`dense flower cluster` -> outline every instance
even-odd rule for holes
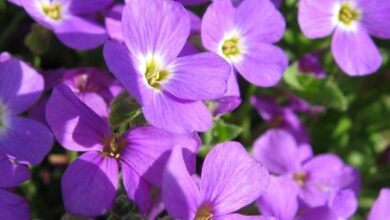
[[[266,128],[254,143],[251,152],[239,142],[229,141],[212,146],[203,160],[196,159],[203,146],[198,132],[207,132],[221,116],[234,110],[244,101],[240,93],[239,77],[265,90],[278,84],[289,65],[288,54],[277,44],[285,34],[286,22],[279,8],[283,1],[259,0],[127,0],[121,3],[111,0],[8,0],[22,8],[36,22],[53,33],[67,47],[78,50],[87,50],[100,47],[109,73],[94,67],[64,68],[39,72],[27,63],[4,52],[0,56],[0,219],[18,220],[30,219],[29,206],[25,200],[12,192],[15,187],[30,178],[28,166],[39,164],[51,150],[54,140],[66,150],[79,153],[77,158],[68,166],[62,177],[61,185],[64,208],[72,215],[87,217],[98,217],[112,211],[118,190],[123,187],[129,199],[136,204],[140,213],[152,220],[164,212],[175,219],[190,220],[233,219],[326,220],[349,219],[357,210],[361,181],[358,170],[344,162],[338,155],[331,153],[313,154],[309,133],[297,113],[303,113],[309,117],[325,111],[325,106],[312,105],[291,93],[286,95],[287,104],[281,104],[271,96],[253,95],[248,100],[265,122]],[[386,39],[390,38],[390,0],[299,0],[298,15],[299,26],[306,38],[315,39],[332,35],[331,49],[336,64],[349,76],[372,74],[380,68],[382,58],[371,36]],[[318,50],[308,54],[298,61],[298,70],[311,73],[319,80],[328,76],[320,62],[324,50]],[[390,189],[383,188],[368,217],[369,220],[389,220]],[[207,8],[201,18],[185,7],[204,4]],[[243,215],[241,210],[252,203],[258,207],[257,213]],[[119,99],[125,95],[132,109],[125,108]],[[116,114],[125,114],[126,120],[115,123]]]

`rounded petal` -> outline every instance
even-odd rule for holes
[[[360,0],[359,3],[363,11],[362,19],[361,21],[368,32],[376,37],[384,39],[390,39],[390,2],[381,0]]]
[[[11,162],[9,158],[5,155],[1,153],[0,154],[0,188],[11,188],[16,186],[22,183],[31,177],[31,175],[27,166],[25,165],[17,164],[13,162]]]
[[[379,196],[375,202],[374,203],[368,216],[368,220],[386,220],[390,218],[390,214],[389,211],[388,206],[390,203],[390,189],[386,188],[382,188],[384,189],[381,189]]]
[[[26,201],[21,197],[17,195],[7,191],[0,189],[0,217],[1,219],[14,220],[26,220],[30,219],[30,210],[28,205]]]
[[[121,152],[121,160],[134,170],[140,175],[151,183],[157,186],[161,186],[162,177],[166,162],[174,146],[179,145],[186,149],[184,152],[187,166],[191,173],[195,173],[195,161],[190,161],[198,151],[200,145],[200,141],[197,134],[185,135],[181,135],[169,132],[168,131],[151,126],[144,126],[135,128],[121,136],[126,139],[128,144]]]
[[[100,153],[91,151],[85,153],[75,160],[66,170],[62,178],[62,192],[65,209],[71,214],[80,216],[93,217],[102,215],[106,213],[111,209],[114,202],[118,184],[118,165],[116,160],[111,158],[102,156]]]
[[[122,32],[122,27],[121,18],[124,5],[115,5],[108,13],[105,18],[105,26],[109,37],[114,40],[121,42],[124,42],[124,38]]]
[[[334,12],[333,10],[334,6],[339,0],[322,0],[320,3],[316,0],[300,0],[298,10],[298,21],[301,29],[305,36],[309,38],[321,38],[330,35],[334,31],[335,27],[332,20]]]
[[[231,70],[231,66],[222,58],[216,54],[208,52],[184,57],[179,57],[175,62],[171,64],[172,72],[167,81],[162,84],[162,89],[181,99],[197,101],[198,100],[207,100],[219,98],[224,94],[227,88],[227,83]]]
[[[331,154],[322,154],[317,156],[316,156],[306,162],[303,166],[303,170],[309,173],[309,181],[313,181],[315,185],[321,184],[327,187],[337,186],[337,179],[339,176],[339,174],[343,172],[343,167],[345,166],[342,160],[337,155]]]
[[[337,215],[346,219],[349,219],[356,211],[358,207],[358,200],[357,196],[354,191],[353,191],[349,189],[345,190],[342,190],[336,193],[337,194],[330,199],[330,203],[329,205],[334,212],[338,214]]]
[[[258,200],[257,203],[263,215],[276,217],[277,219],[284,220],[289,220],[293,219],[297,213],[298,209],[298,186],[291,178],[286,176],[276,177],[271,176],[269,185],[266,190],[261,196]]]
[[[199,203],[199,189],[191,176],[186,168],[185,162],[183,157],[182,148],[178,146],[174,148],[172,153],[167,163],[165,171],[164,171],[162,187],[162,195],[163,201],[169,214],[173,217],[177,219],[190,220],[194,219],[195,214],[197,210]]]
[[[237,79],[237,74],[235,71],[231,71],[231,72],[227,85],[227,89],[225,93],[222,97],[215,100],[214,100],[217,104],[217,106],[214,111],[215,115],[219,116],[232,111],[236,109],[241,103],[240,91]]]
[[[11,114],[18,114],[27,110],[34,103],[38,100],[41,95],[44,88],[44,81],[42,76],[38,74],[35,70],[20,60],[14,58],[10,58],[0,64],[0,106],[4,104]]]
[[[202,102],[198,101],[194,102],[192,101],[188,101],[180,100],[167,93],[161,92],[154,95],[152,103],[151,103],[143,107],[143,112],[145,117],[149,123],[157,127],[176,133],[191,133],[194,131],[204,132],[210,128],[212,124],[212,116],[209,110]]]
[[[272,173],[279,174],[285,174],[293,172],[298,170],[300,166],[299,150],[296,142],[293,136],[289,133],[281,129],[271,129],[257,139],[254,144],[253,153],[254,157],[258,160],[263,163],[266,168]]]
[[[209,204],[213,207],[213,214],[217,216],[231,213],[249,204],[257,199],[266,188],[269,182],[269,174],[262,164],[252,158],[241,144],[237,142],[227,142],[225,143],[216,145],[207,155],[203,164],[200,187],[201,199],[202,203]]]
[[[234,65],[242,76],[251,83],[252,83],[258,86],[267,87],[274,86],[280,81],[282,77],[284,72],[288,65],[288,58],[286,54],[279,48],[270,44],[260,43],[245,46],[248,47],[248,50],[244,52],[242,59],[234,63]]]
[[[106,41],[104,48],[104,55],[105,61],[109,69],[122,84],[141,105],[145,105],[151,102],[153,97],[154,91],[149,85],[148,87],[145,76],[139,74],[135,67],[137,66],[134,60],[129,52],[124,45],[113,41]]]
[[[54,28],[55,32],[60,41],[69,47],[79,50],[86,50],[93,49],[101,45],[106,41],[108,36],[104,27],[90,20],[75,16],[69,16],[61,22],[62,23]]]
[[[227,33],[234,30],[234,12],[235,10],[232,4],[231,0],[218,0],[213,2],[207,9],[203,17],[201,27],[201,37],[204,48],[205,46],[209,50],[214,52],[218,52],[220,44],[224,37]]]
[[[298,220],[314,220],[312,219],[321,220],[338,220],[339,218],[329,207],[325,206],[322,206],[318,207],[310,209],[306,212],[300,217],[299,216]]]
[[[36,121],[31,119],[24,118],[13,116],[8,118],[9,120],[7,126],[4,131],[0,134],[0,151],[10,155],[18,161],[23,162],[27,162],[33,164],[39,164],[48,153],[51,149],[53,142],[53,138],[51,133],[48,128]]]
[[[188,13],[181,4],[170,0],[161,0],[157,1],[153,0],[134,0],[129,3],[127,3],[123,12],[122,19],[122,28],[125,42],[130,52],[137,57],[143,57],[149,54],[160,56],[165,64],[169,64],[172,60],[176,58],[182,49],[190,33],[190,21]]]
[[[382,58],[377,47],[366,31],[362,27],[356,31],[349,31],[347,32],[340,29],[337,29],[333,37],[331,46],[333,55],[336,62],[344,72],[351,76],[360,76],[369,74],[373,73],[378,70],[382,62]]]
[[[46,119],[59,143],[66,149],[74,151],[91,151],[93,150],[98,151],[103,149],[103,138],[111,134],[107,123],[78,98],[75,95],[66,85],[59,85],[54,89],[50,98],[46,106]]]
[[[279,41],[282,37],[284,33],[286,24],[281,12],[277,10],[270,0],[243,0],[239,5],[235,13],[235,24],[239,31],[242,36],[248,41],[272,43]]]

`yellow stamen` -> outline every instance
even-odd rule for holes
[[[154,88],[157,89],[161,89],[161,82],[162,82],[168,78],[169,74],[169,72],[165,70],[161,70],[157,63],[153,60],[152,61],[148,63],[146,68],[145,75],[146,78],[149,85]]]
[[[61,4],[57,3],[52,3],[54,4],[46,5],[42,5],[42,9],[45,14],[50,18],[54,20],[58,20],[61,19],[62,15],[61,16],[62,8]]]
[[[306,181],[308,177],[307,173],[303,172],[296,172],[293,177],[294,179],[298,184],[298,185],[302,187],[303,185],[304,187],[305,181]]]
[[[211,206],[209,205],[204,205],[202,206],[201,206],[198,210],[194,219],[195,220],[212,220],[213,216],[212,212],[211,211]]]
[[[127,143],[125,139],[123,139],[116,135],[112,135],[114,136],[108,136],[104,138],[104,146],[102,154],[105,156],[111,157],[117,159],[121,158],[120,157],[121,150],[125,147]]]
[[[230,56],[239,55],[240,53],[239,46],[238,48],[239,39],[235,37],[225,40],[222,46],[222,52],[225,56],[230,57]]]
[[[360,14],[358,10],[354,9],[350,4],[346,3],[344,3],[341,7],[339,13],[338,18],[339,16],[339,20],[343,22],[344,24],[349,25],[354,21],[359,19],[360,18]]]

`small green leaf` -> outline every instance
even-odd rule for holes
[[[51,31],[50,31],[39,25],[35,23],[32,26],[31,32],[27,35],[24,42],[25,46],[27,46],[33,54],[37,55],[41,55],[45,53],[49,50],[50,46],[50,42],[52,34]]]
[[[122,128],[119,130],[127,130],[127,126],[133,127],[137,125],[146,124],[145,120],[142,114],[142,110],[140,106],[135,99],[133,99],[127,92],[123,92],[117,96],[111,104],[110,108],[110,112],[109,119],[111,126],[115,128]]]
[[[284,81],[291,90],[297,95],[303,98],[310,103],[313,104],[321,105],[343,111],[347,110],[348,104],[347,99],[335,82],[331,78],[319,79],[313,75],[309,74],[300,74],[297,63],[295,63],[289,67],[286,71],[284,75]]]

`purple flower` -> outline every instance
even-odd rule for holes
[[[109,68],[124,86],[141,105],[145,117],[149,123],[157,127],[180,133],[196,131],[206,131],[212,126],[212,115],[202,101],[218,98],[226,91],[226,85],[231,69],[227,62],[214,53],[202,53],[190,56],[177,57],[186,42],[190,32],[190,21],[187,12],[181,4],[173,1],[167,0],[156,1],[152,0],[135,0],[126,4],[122,18],[122,26],[125,45],[110,41],[105,44],[104,51],[104,57]]]
[[[202,4],[209,1],[210,0],[175,0],[185,5],[193,5]]]
[[[13,188],[30,178],[30,173],[28,167],[25,165],[21,165],[14,162],[16,161],[12,161],[4,154],[0,152],[0,219],[15,220],[25,220],[30,219],[29,207],[26,201],[21,197],[9,191]]]
[[[202,173],[199,184],[197,184],[186,169],[181,148],[174,148],[174,149],[167,163],[166,169],[163,176],[163,183],[162,188],[163,200],[168,212],[173,218],[182,220],[203,219],[245,219],[245,217],[232,213],[251,203],[264,191],[268,184],[269,178],[267,170],[258,162],[250,156],[242,145],[236,142],[227,142],[215,146],[207,155],[203,164]]]
[[[302,57],[298,62],[298,66],[299,70],[305,73],[310,73],[317,77],[317,78],[322,79],[326,77],[326,73],[323,68],[320,62],[320,59],[323,54],[323,51],[318,51],[310,53],[309,53]]]
[[[20,60],[10,57],[0,63],[0,152],[10,155],[18,161],[34,164],[39,164],[50,150],[53,142],[52,136],[49,130],[42,124],[30,119],[18,116],[20,114],[24,112],[34,103],[38,100],[42,93],[44,84],[42,76],[29,66]]]
[[[292,134],[298,142],[300,144],[305,144],[309,143],[309,136],[298,116],[296,114],[291,107],[282,107],[277,104],[271,97],[260,95],[250,97],[250,102],[252,106],[256,109],[260,116],[266,121],[273,127],[280,128],[285,130]]]
[[[96,48],[105,42],[107,38],[107,33],[103,26],[90,18],[92,13],[95,13],[100,10],[105,8],[112,3],[112,0],[85,0],[81,1],[75,0],[21,0],[23,6],[27,13],[37,22],[46,28],[52,30],[57,36],[62,43],[69,47],[80,50],[84,50]]]
[[[294,192],[300,203],[302,208],[326,205],[330,197],[341,190],[348,189],[354,190],[359,183],[358,177],[354,169],[344,164],[340,158],[332,154],[324,154],[303,160],[297,143],[292,135],[285,131],[280,129],[271,129],[257,139],[254,145],[253,154],[256,159],[263,163],[270,172],[283,178],[283,184],[289,189],[280,189],[277,187],[272,187],[272,180],[270,186],[271,192],[269,197],[260,198],[259,205],[261,210],[269,214],[274,210],[282,207],[275,207],[271,205],[280,203],[276,200],[281,197],[283,199],[293,197]],[[291,204],[291,210],[283,214],[290,217],[295,209],[296,211],[296,204]],[[289,195],[279,195],[277,194],[289,193]],[[276,185],[281,183],[275,182]]]
[[[288,94],[289,102],[289,103],[288,107],[292,109],[295,112],[302,112],[307,113],[311,115],[315,115],[325,111],[326,108],[324,106],[318,105],[312,105],[303,99],[299,97],[292,94]]]
[[[390,15],[388,12],[390,9],[390,2],[381,0],[324,0],[320,2],[313,0],[300,0],[299,5],[299,24],[305,36],[312,39],[325,37],[333,33],[333,36],[331,45],[333,57],[343,71],[352,76],[366,75],[377,71],[381,65],[382,59],[377,47],[371,38],[370,35],[385,39],[390,38]]]
[[[280,13],[269,0],[244,0],[235,8],[230,0],[219,0],[212,3],[207,10],[202,21],[202,29],[201,36],[203,44],[208,50],[215,52],[232,64],[244,78],[255,85],[264,87],[273,86],[278,83],[282,75],[288,64],[288,59],[285,53],[279,48],[271,44],[273,44],[281,39],[285,29],[285,22],[283,17]]]
[[[160,186],[165,163],[172,147],[178,145],[186,147],[186,152],[189,156],[197,151],[199,144],[197,135],[185,136],[177,135],[151,126],[137,127],[121,135],[117,135],[110,131],[108,122],[100,117],[86,105],[78,99],[70,89],[63,84],[54,89],[46,107],[46,119],[59,143],[65,148],[72,151],[85,152],[68,167],[62,178],[62,184],[64,204],[66,209],[69,213],[84,216],[96,216],[104,214],[112,208],[118,186],[118,176],[121,169],[124,186],[130,199],[134,200],[139,206],[142,212],[147,213],[151,205],[151,199],[150,195],[152,185]],[[194,170],[192,157],[186,160],[190,168]]]
[[[390,201],[390,189],[388,188],[385,188],[381,189],[379,196],[373,205],[367,219],[370,220],[388,220],[390,217],[389,207]]]

